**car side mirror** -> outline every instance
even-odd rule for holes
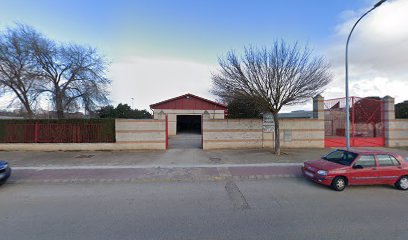
[[[355,164],[357,165],[353,165],[353,169],[361,169],[365,168],[361,165]]]

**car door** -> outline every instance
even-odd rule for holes
[[[376,184],[378,179],[377,166],[375,156],[372,154],[363,154],[358,157],[354,162],[351,169],[350,170],[349,177],[349,181],[351,185],[363,185]]]
[[[377,170],[378,172],[378,182],[381,184],[394,184],[402,174],[402,169],[401,165],[397,159],[393,156],[389,154],[377,154],[376,156],[378,164]]]

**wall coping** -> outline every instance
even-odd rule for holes
[[[115,121],[122,122],[165,122],[165,119],[115,119]]]

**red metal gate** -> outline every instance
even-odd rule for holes
[[[384,146],[385,142],[384,121],[384,103],[378,98],[367,97],[369,98],[349,97],[350,107],[350,145],[353,147],[371,147]],[[345,133],[346,119],[346,110],[345,108],[346,98],[339,98],[337,99],[325,100],[324,105],[325,129],[325,147],[345,147],[346,145]]]

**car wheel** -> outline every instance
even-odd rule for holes
[[[345,189],[346,185],[346,179],[343,177],[336,177],[332,182],[331,186],[334,190],[339,191],[343,191]]]
[[[403,176],[395,183],[397,184],[395,184],[398,189],[403,190],[408,190],[408,176]]]

